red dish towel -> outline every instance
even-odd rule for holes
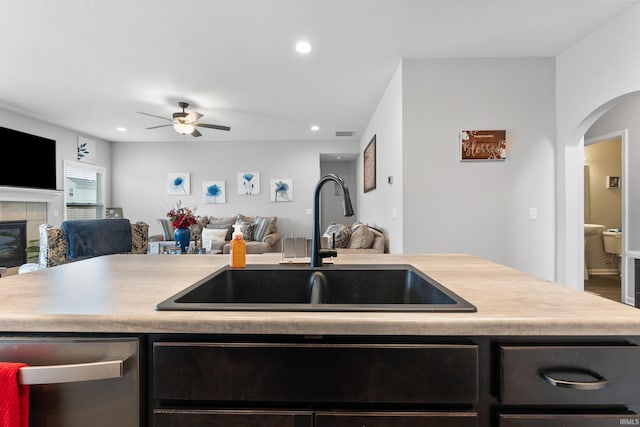
[[[0,427],[28,427],[29,413],[29,385],[20,385],[18,382],[18,370],[27,365],[23,363],[18,363],[0,362]]]

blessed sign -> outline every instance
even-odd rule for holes
[[[506,130],[462,130],[460,134],[461,160],[502,160],[506,159]]]

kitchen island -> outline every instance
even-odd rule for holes
[[[169,426],[225,425],[296,426],[338,427],[355,425],[380,426],[499,426],[503,427],[632,425],[640,422],[640,310],[551,282],[469,255],[341,255],[332,261],[337,264],[411,264],[475,306],[478,312],[311,312],[243,311],[157,311],[154,306],[228,263],[226,255],[112,255],[0,279],[0,329],[5,336],[64,335],[138,337],[150,378],[143,378],[150,398],[140,425]],[[279,263],[281,254],[248,255],[248,264]]]
[[[0,331],[25,332],[202,333],[257,334],[472,335],[624,335],[640,333],[640,310],[593,295],[550,282],[486,260],[466,255],[341,255],[333,260],[337,264],[363,263],[382,264],[411,264],[477,307],[476,313],[397,313],[229,312],[156,312],[155,305],[228,263],[228,256],[201,255],[115,255],[96,258],[21,275],[5,277],[0,280]],[[282,258],[280,254],[248,255],[248,264],[278,263]]]

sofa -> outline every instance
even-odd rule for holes
[[[357,222],[349,226],[342,224],[330,224],[322,236],[321,246],[324,248],[331,248],[336,249],[337,253],[354,254],[376,254],[388,252],[388,241],[384,233],[381,229],[359,222]]]
[[[39,229],[39,243],[40,249],[38,263],[27,263],[20,267],[18,272],[22,273],[52,267],[74,261],[98,256],[118,253],[141,254],[146,254],[148,249],[148,224],[144,222],[131,223],[128,219],[95,219],[91,220],[81,220],[63,221],[60,227],[55,227],[49,224],[40,224]]]
[[[229,243],[233,232],[233,224],[240,224],[246,244],[248,254],[260,254],[270,252],[279,252],[281,248],[281,238],[278,232],[276,216],[265,217],[261,216],[246,216],[242,214],[238,214],[228,217],[201,216],[196,224],[191,227],[191,238],[195,247],[203,247],[210,253],[217,253],[228,254],[230,247]],[[159,219],[163,232],[163,238],[167,241],[173,240],[173,228],[169,220]]]

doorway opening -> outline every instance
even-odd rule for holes
[[[624,180],[624,158],[626,151],[626,131],[620,131],[594,137],[584,140],[584,185],[585,265],[584,290],[618,302],[626,303],[627,288],[623,258],[624,221],[625,215]],[[588,228],[599,232],[586,234]]]
[[[356,215],[349,217],[344,217],[342,207],[342,194],[339,186],[325,185],[321,191],[320,215],[321,233],[332,223],[338,223],[350,226],[357,218],[357,198],[353,196],[357,194],[356,187],[357,181],[356,174],[357,166],[356,164],[357,154],[350,153],[346,154],[320,154],[320,175],[335,174],[343,178],[351,194],[353,207]]]

